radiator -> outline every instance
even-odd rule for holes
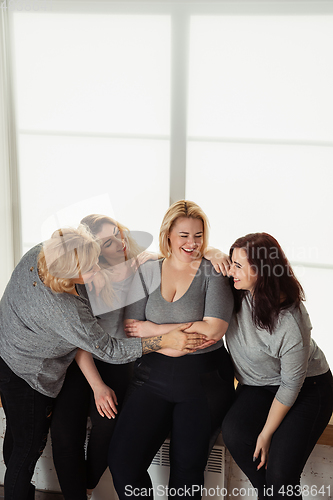
[[[225,466],[225,446],[215,445],[210,454],[205,471],[205,483],[202,497],[212,500],[223,500],[226,491],[224,488]],[[167,439],[155,456],[149,469],[149,473],[152,481],[156,500],[167,500],[167,488],[169,476],[169,449],[170,443]]]

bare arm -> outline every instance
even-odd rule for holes
[[[277,429],[287,414],[291,407],[285,405],[281,403],[275,398],[274,398],[265,424],[262,430],[257,439],[256,447],[253,459],[257,459],[260,455],[261,460],[256,469],[260,469],[267,462],[268,458],[269,449],[272,437],[274,433]]]
[[[185,330],[191,326],[191,322],[178,327],[168,333],[156,337],[142,338],[142,351],[144,355],[150,352],[161,351],[165,349],[170,349],[178,351],[183,351],[183,353],[192,352],[201,346],[207,339],[206,335],[194,333],[186,333]]]
[[[116,404],[117,406],[117,399],[113,390],[104,383],[96,367],[92,354],[79,348],[78,350],[75,359],[77,363],[88,382],[93,391],[96,405],[98,411],[101,416],[105,415],[109,418],[115,418],[117,411]]]
[[[212,317],[204,317],[202,321],[194,322],[190,328],[186,329],[186,332],[191,333],[201,333],[206,335],[207,339],[217,341],[223,337],[227,330],[228,326],[227,322],[221,319]]]
[[[131,319],[127,319],[124,323],[124,328],[125,332],[128,337],[134,337],[147,338],[152,337],[158,335],[163,335],[169,332],[174,329],[183,325],[183,323],[175,324],[157,324],[150,321],[142,321]]]

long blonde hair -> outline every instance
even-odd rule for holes
[[[44,242],[38,257],[38,271],[45,285],[49,287],[54,291],[60,293],[65,292],[69,293],[74,288],[73,279],[87,272],[97,263],[100,252],[100,246],[92,235],[85,226],[81,225],[77,228],[67,228],[59,229],[53,233],[50,239]]]
[[[201,250],[201,254],[203,254],[207,248],[209,235],[209,222],[207,216],[197,204],[191,201],[185,200],[179,200],[169,207],[163,219],[160,230],[159,241],[160,252],[163,257],[168,258],[171,254],[171,249],[169,239],[170,232],[177,219],[183,217],[201,220],[203,224],[203,244]]]
[[[128,228],[108,216],[97,214],[91,214],[81,219],[81,224],[85,225],[97,240],[98,241],[97,234],[101,231],[104,224],[111,224],[119,229],[125,248],[125,260],[136,258],[138,254],[144,250],[142,249],[131,236]],[[101,253],[99,259],[99,265],[105,280],[105,284],[100,293],[100,296],[105,304],[112,306],[115,294],[112,285],[112,273],[113,269],[103,256]]]

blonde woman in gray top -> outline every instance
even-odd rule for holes
[[[193,202],[182,200],[173,204],[165,214],[160,231],[160,250],[164,257],[160,260],[143,264],[133,281],[125,314],[127,335],[149,338],[155,330],[163,335],[177,325],[186,322],[194,323],[187,331],[206,333],[209,340],[203,349],[185,356],[179,350],[165,349],[157,356],[151,355],[138,361],[135,366],[133,379],[110,445],[109,464],[116,490],[120,499],[124,500],[130,496],[152,498],[154,494],[151,481],[147,470],[156,452],[171,431],[169,492],[172,498],[192,497],[201,499],[204,480],[204,469],[207,462],[210,440],[220,426],[224,415],[229,407],[233,393],[233,372],[222,338],[228,326],[233,308],[233,301],[228,279],[215,272],[211,263],[202,256],[208,243],[208,220],[202,209]]]
[[[160,336],[153,339],[114,339],[98,325],[87,300],[80,295],[77,285],[91,281],[99,269],[98,262],[100,246],[82,225],[77,229],[65,229],[56,231],[48,241],[31,249],[21,260],[14,270],[0,303],[0,394],[6,417],[6,431],[3,450],[6,467],[5,482],[5,500],[34,500],[34,488],[30,481],[37,461],[45,445],[54,401],[62,386],[67,368],[75,357],[78,347],[87,350],[99,358],[115,363],[124,363],[134,360],[142,355],[168,346],[183,349],[190,349],[203,342],[203,335],[194,335],[191,341],[189,335],[178,329],[167,336]]]
[[[233,279],[235,303],[235,312],[226,336],[227,343],[234,365],[239,385],[236,392],[236,400],[225,418],[222,429],[224,440],[234,459],[256,488],[260,499],[270,498],[274,500],[286,498],[298,500],[303,497],[300,482],[301,473],[312,450],[329,421],[333,411],[333,390],[332,375],[324,355],[311,336],[311,323],[303,303],[304,297],[303,289],[294,274],[278,242],[267,233],[253,233],[238,239],[231,247],[230,256],[232,263],[229,273]],[[330,493],[323,488],[317,493],[323,498]]]

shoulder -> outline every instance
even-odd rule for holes
[[[200,269],[199,275],[209,283],[216,283],[221,287],[229,288],[231,293],[230,283],[229,285],[229,279],[227,276],[223,276],[223,274],[217,272],[211,263],[211,262],[204,258],[203,258],[199,269]]]
[[[38,244],[30,249],[30,250],[23,255],[16,267],[15,270],[19,270],[23,268],[28,265],[37,265],[37,261],[39,254],[42,249],[43,245],[42,244]]]
[[[277,330],[283,331],[289,337],[296,339],[302,339],[303,343],[308,343],[311,335],[312,325],[306,308],[302,302],[299,307],[292,306],[285,310],[281,311],[277,327]]]
[[[217,278],[223,278],[225,277],[221,274],[223,273],[217,273],[215,269],[210,261],[203,257],[202,260],[200,267],[201,270],[203,271],[204,275],[208,277],[208,278],[212,277]]]
[[[161,259],[157,260],[151,260],[147,261],[138,267],[136,274],[140,276],[140,275],[144,277],[144,279],[148,279],[153,277],[160,276],[161,272],[161,267],[163,260],[164,259]]]

